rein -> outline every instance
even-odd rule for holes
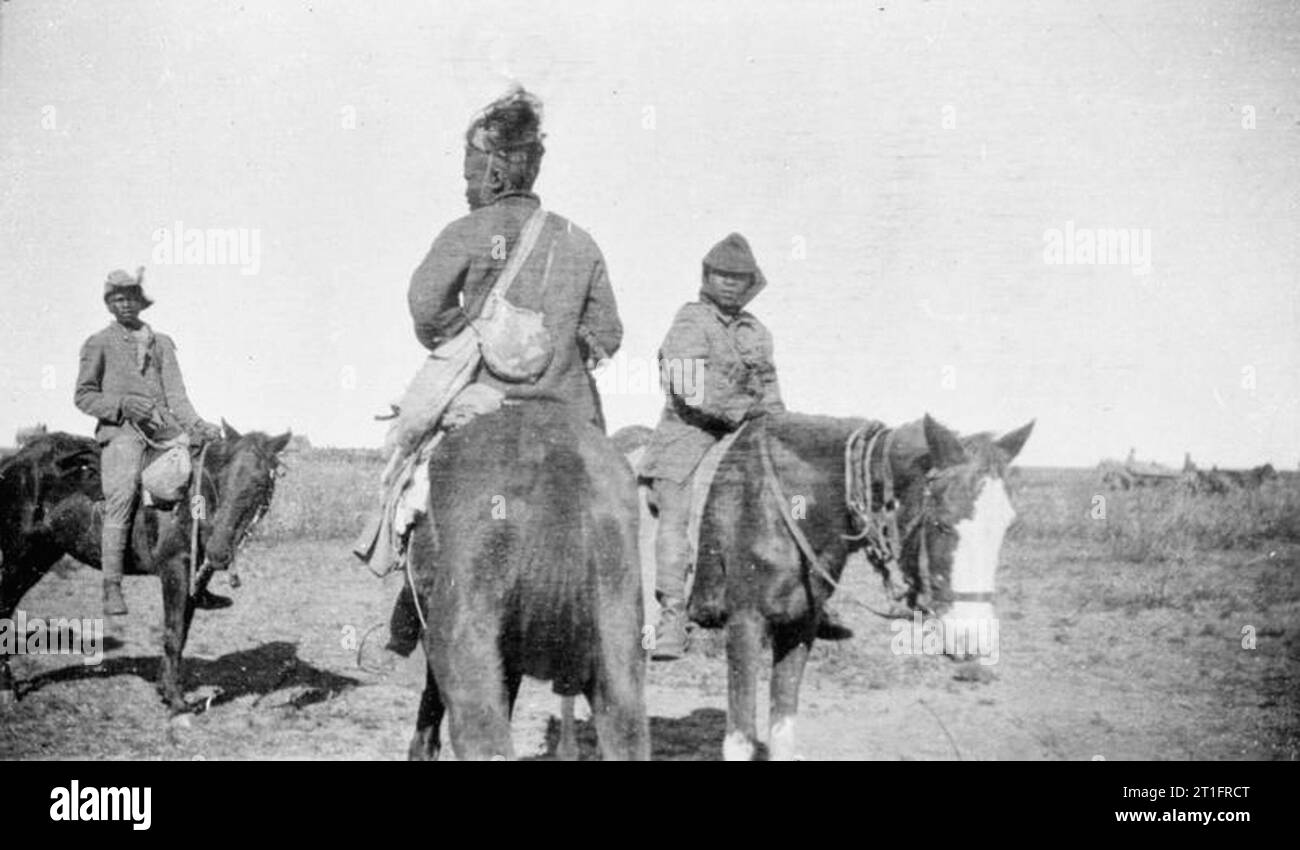
[[[199,520],[207,518],[207,501],[202,494],[202,484],[205,477],[213,492],[212,506],[220,506],[221,492],[217,477],[206,469],[206,453],[210,444],[205,442],[200,453],[200,459],[192,486],[198,489],[198,494],[191,496],[191,567],[192,571],[191,596],[195,595],[208,584],[216,569],[205,561],[200,569],[194,569],[197,559]],[[273,499],[276,480],[281,474],[282,466],[276,458],[269,458],[272,473],[266,497],[258,506],[252,519],[246,526],[232,545],[231,559],[232,565],[235,557],[253,531],[268,511]],[[232,567],[228,571],[229,585],[237,589],[241,583],[238,573]],[[257,453],[266,460],[262,452]],[[194,512],[196,506],[199,512]]]
[[[205,441],[200,449],[197,467],[193,472],[191,487],[190,504],[190,567],[192,576],[198,575],[193,565],[198,563],[199,525],[200,520],[206,516],[206,502],[202,493],[202,480],[209,443]],[[197,590],[197,584],[191,587],[191,597]]]
[[[908,595],[908,589],[895,593],[893,574],[901,574],[900,556],[920,530],[932,511],[932,496],[927,476],[921,507],[900,536],[897,521],[897,502],[889,459],[893,431],[876,422],[871,422],[852,432],[845,444],[845,504],[847,511],[860,528],[858,532],[840,536],[854,544],[864,542],[869,560],[883,574],[886,591],[894,603]],[[787,506],[788,502],[772,461],[769,444],[765,432],[757,436],[767,492],[775,499],[781,517],[811,569],[831,586],[832,592],[840,589],[839,582],[829,573]],[[929,559],[924,535],[919,535],[918,566],[919,592],[928,593],[930,584]],[[872,464],[878,445],[882,445],[880,482],[883,494],[879,505],[874,502]],[[882,618],[895,620],[897,613],[881,611],[843,591],[843,598]]]

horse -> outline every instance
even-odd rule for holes
[[[204,591],[215,570],[229,570],[241,543],[270,505],[280,467],[278,456],[290,440],[290,432],[274,437],[256,432],[242,435],[224,421],[222,438],[209,444],[202,453],[201,498],[182,499],[168,511],[140,504],[136,509],[126,568],[127,575],[157,575],[161,580],[164,605],[164,649],[157,686],[164,701],[174,712],[187,708],[181,685],[181,657],[195,610],[195,599]],[[100,446],[91,438],[57,432],[39,437],[0,464],[0,619],[9,618],[26,592],[65,554],[99,570],[102,515],[95,503],[103,499],[99,476]],[[18,693],[5,656],[0,654],[0,699],[14,699]],[[202,567],[195,575],[191,562],[191,531],[196,517],[198,562]]]
[[[958,640],[944,645],[969,649],[972,627],[993,617],[994,575],[1003,535],[1014,516],[1002,477],[1032,431],[1032,422],[997,439],[986,433],[960,437],[928,416],[892,430],[874,422],[786,413],[763,416],[740,433],[719,464],[701,518],[695,578],[687,613],[704,628],[726,628],[728,664],[728,720],[722,755],[729,760],[750,760],[763,754],[756,734],[756,684],[762,642],[770,638],[773,658],[769,757],[776,760],[794,759],[798,691],[824,603],[835,590],[849,555],[864,548],[892,595],[900,578],[904,583],[888,616],[914,611],[937,617]],[[574,749],[572,702],[562,704],[561,748]]]
[[[452,748],[459,759],[513,759],[510,718],[523,674],[549,682],[568,705],[579,692],[588,699],[604,759],[648,759],[649,732],[644,700],[643,604],[638,547],[638,495],[634,475],[615,445],[596,428],[577,420],[560,405],[538,401],[504,406],[450,432],[429,462],[430,496],[426,516],[412,531],[407,569],[425,623],[426,682],[408,755],[411,760],[437,760],[441,749],[440,724],[447,714]]]

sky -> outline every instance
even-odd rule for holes
[[[599,378],[610,426],[656,422],[663,399],[648,369],[678,306],[697,297],[701,257],[732,230],[747,236],[770,284],[749,307],[772,331],[786,405],[797,411],[905,422],[928,412],[961,432],[1009,430],[1037,419],[1022,464],[1083,466],[1127,454],[1179,465],[1186,450],[1202,467],[1300,464],[1300,4],[1219,2],[855,3],[814,2],[560,3],[116,2],[7,0],[0,10],[0,444],[31,423],[89,434],[94,423],[72,406],[79,344],[107,323],[101,284],[110,269],[144,267],[151,325],[174,338],[191,398],[202,415],[247,430],[302,432],[316,445],[379,446],[385,427],[371,418],[397,398],[423,357],[405,308],[408,279],[440,228],[463,214],[462,137],[472,114],[516,81],[544,99],[547,152],[536,188],[545,206],[589,230],[604,253],[626,330],[622,352]],[[179,232],[235,231],[247,254],[164,252]],[[1099,265],[1091,245],[1123,233],[1133,249]]]

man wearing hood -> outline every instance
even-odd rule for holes
[[[684,654],[686,639],[685,581],[689,558],[688,522],[690,513],[693,475],[702,458],[715,443],[746,420],[785,409],[780,394],[773,357],[772,336],[765,326],[744,308],[767,284],[744,237],[734,232],[713,247],[704,258],[699,300],[681,306],[658,354],[667,400],[658,426],[649,444],[638,474],[650,480],[659,515],[656,536],[656,595],[662,609],[653,656],[656,660],[672,660]]]
[[[746,239],[734,232],[715,245],[704,258],[699,300],[681,307],[660,349],[659,362],[667,402],[638,471],[642,478],[650,479],[658,513],[656,536],[656,596],[662,609],[652,659],[673,660],[684,654],[686,643],[686,576],[690,557],[688,532],[694,473],[706,453],[724,436],[751,418],[785,411],[778,384],[770,331],[745,308],[767,284]],[[842,640],[853,634],[825,610],[817,632],[821,639]]]

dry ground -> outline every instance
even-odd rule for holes
[[[862,564],[852,564],[839,610],[858,633],[853,642],[818,646],[805,678],[799,733],[806,759],[1296,759],[1300,752],[1297,695],[1300,691],[1300,546],[1288,543],[1199,555],[1182,562],[1127,563],[1098,553],[1097,544],[1033,539],[1021,533],[1007,542],[1000,580],[1001,654],[989,677],[943,658],[894,655],[889,624],[848,602],[847,596],[879,604],[876,580]],[[170,719],[152,687],[160,644],[160,591],[153,578],[127,579],[130,614],[118,645],[99,667],[83,667],[74,656],[25,656],[13,660],[23,697],[0,713],[0,757],[12,759],[393,759],[403,757],[423,681],[420,657],[385,682],[358,669],[347,637],[384,620],[397,587],[352,564],[342,541],[261,541],[250,544],[241,556],[244,584],[230,610],[198,613],[187,655],[188,693],[210,700],[205,712]],[[650,666],[648,696],[655,759],[717,759],[725,727],[725,670],[718,635],[696,632],[691,656],[675,664]],[[29,616],[77,616],[98,607],[98,572],[67,567],[46,577],[22,602]],[[521,696],[515,724],[518,753],[526,757],[551,757],[557,736],[558,701],[543,684],[529,681]],[[593,733],[582,723],[583,757],[595,757]],[[1241,646],[1244,626],[1254,627],[1256,649]]]

